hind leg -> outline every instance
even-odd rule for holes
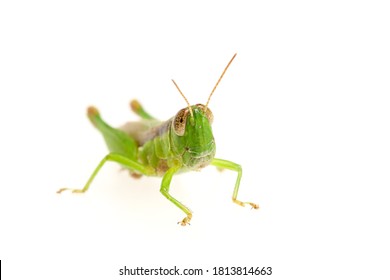
[[[156,120],[156,118],[155,118],[149,114],[145,111],[140,103],[136,100],[132,100],[130,103],[130,106],[133,112],[134,112],[138,115],[143,119],[152,120]]]

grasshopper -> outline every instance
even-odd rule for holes
[[[162,177],[160,192],[170,201],[186,214],[183,220],[179,222],[182,226],[189,224],[192,218],[192,213],[190,209],[169,194],[170,185],[173,175],[178,173],[201,169],[211,164],[220,169],[228,169],[238,172],[232,198],[233,202],[241,206],[249,205],[256,209],[260,208],[257,204],[250,202],[243,202],[237,199],[242,172],[241,166],[231,161],[215,158],[216,147],[211,126],[214,117],[208,106],[210,99],[222,78],[236,55],[235,53],[224,70],[209,96],[206,105],[197,104],[192,107],[173,79],[172,81],[187,103],[187,107],[182,109],[172,118],[164,122],[159,121],[146,112],[139,102],[135,100],[131,101],[130,107],[143,120],[136,122],[129,122],[117,129],[110,126],[102,119],[98,110],[94,107],[88,107],[87,116],[92,123],[102,134],[110,152],[101,160],[82,189],[63,188],[58,190],[57,194],[69,189],[74,193],[83,193],[87,191],[95,177],[106,162],[113,161],[128,169],[133,177],[148,176],[158,176]]]

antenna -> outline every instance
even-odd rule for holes
[[[187,104],[191,114],[192,119],[193,118],[193,114],[190,104],[187,99],[182,92],[174,80],[172,78],[172,81],[182,96],[185,100]]]
[[[213,95],[214,92],[222,78],[230,65],[234,59],[236,57],[237,53],[235,53],[225,68],[216,84],[213,89],[208,98],[207,102],[205,106],[205,111],[206,111],[212,95]]]

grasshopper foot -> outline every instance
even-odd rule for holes
[[[252,206],[251,210],[252,209],[259,209],[259,205],[254,203],[248,202],[246,203]]]
[[[259,209],[259,205],[251,202],[243,202],[233,198],[233,202],[243,207],[245,207],[246,203],[247,204],[249,205],[253,207],[250,209]]]
[[[186,226],[187,224],[190,225],[190,221],[192,217],[192,214],[189,214],[181,221],[177,223],[180,224],[182,226]]]
[[[62,188],[57,191],[58,195],[59,194],[63,192],[64,191],[72,191],[72,193],[82,193],[86,192],[82,189],[76,189],[66,188]]]

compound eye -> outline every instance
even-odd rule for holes
[[[182,109],[178,112],[173,120],[173,126],[175,134],[179,136],[183,136],[185,132],[186,123],[188,114],[188,109],[186,108],[184,109]]]
[[[213,115],[210,109],[208,108],[206,109],[205,105],[201,104],[197,104],[196,106],[204,112],[206,116],[209,121],[210,125],[211,124],[213,123],[213,119],[214,119]]]

